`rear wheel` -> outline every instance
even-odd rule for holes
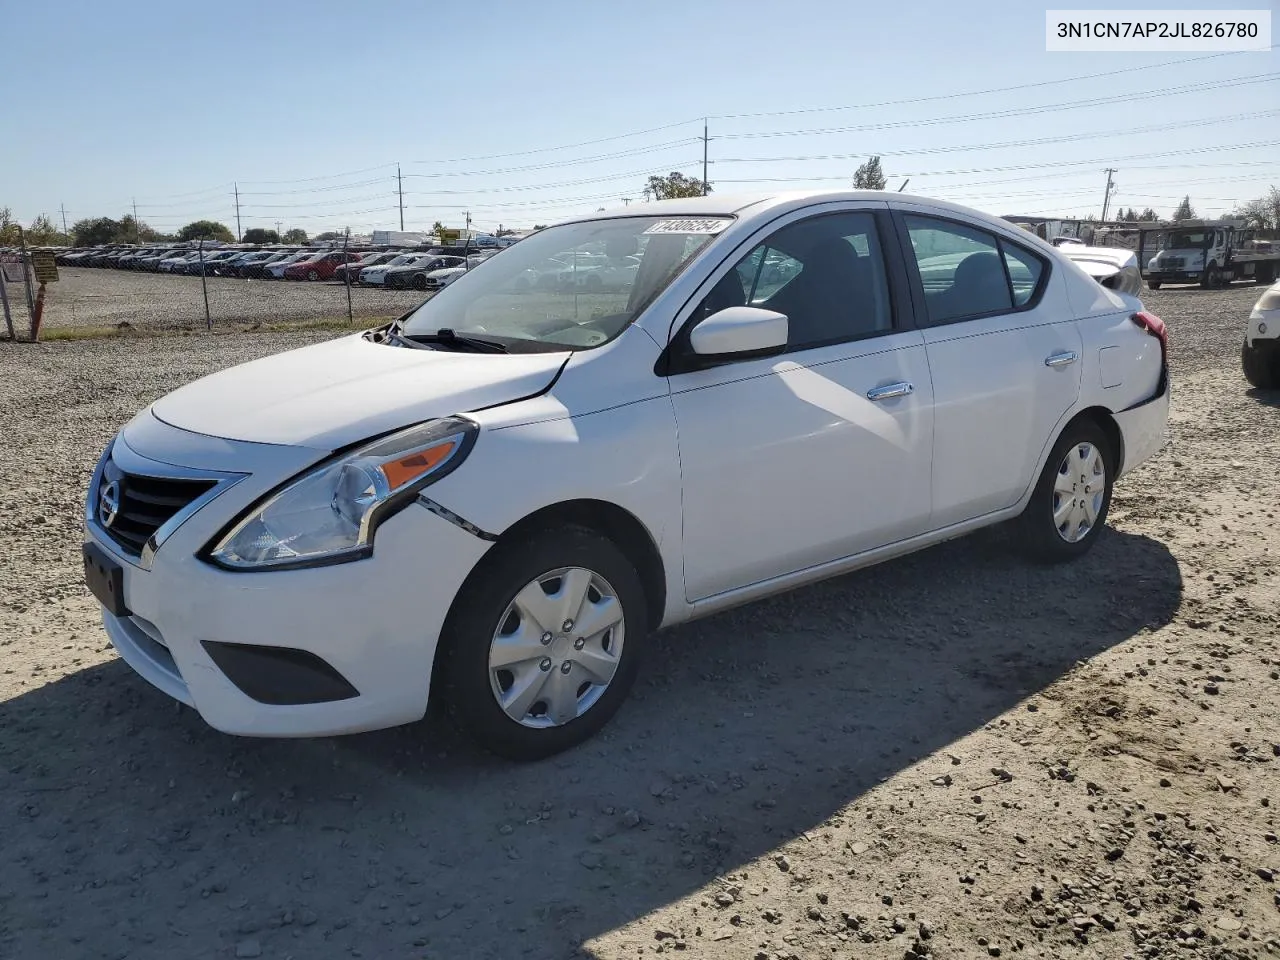
[[[1244,376],[1253,387],[1264,389],[1275,389],[1280,387],[1280,350],[1265,351],[1256,346],[1251,347],[1246,340],[1242,345],[1241,357]]]
[[[308,281],[316,281],[319,279],[319,275],[317,271],[313,269],[308,271],[306,276]]]
[[[1090,548],[1104,526],[1110,502],[1116,458],[1109,439],[1100,427],[1092,420],[1080,420],[1068,426],[1055,445],[1045,465],[1029,503],[1017,522],[1022,546],[1034,559],[1049,563],[1060,562],[1080,556]]]
[[[1161,281],[1148,281],[1147,285],[1149,289],[1154,290],[1159,290],[1161,287]]]
[[[620,707],[634,681],[647,630],[643,586],[633,565],[612,541],[588,529],[571,526],[498,548],[460,593],[445,625],[439,666],[443,695],[450,714],[465,733],[491,752],[515,760],[538,760],[579,744],[600,730]]]

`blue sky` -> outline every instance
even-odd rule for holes
[[[910,174],[909,192],[947,197],[998,213],[1083,215],[1100,212],[1106,166],[1118,168],[1113,204],[1170,211],[1185,192],[1203,215],[1220,213],[1280,182],[1280,87],[1278,51],[1226,55],[1046,53],[1043,6],[1018,0],[857,4],[842,0],[647,0],[642,4],[556,0],[449,5],[397,2],[44,3],[0,0],[7,37],[0,198],[25,223],[37,214],[120,217],[136,199],[140,218],[166,231],[203,216],[235,225],[232,184],[240,186],[242,226],[300,226],[307,230],[397,228],[396,162],[404,173],[406,229],[460,224],[465,209],[481,227],[528,226],[638,197],[648,174],[678,170],[700,175],[702,117],[710,117],[710,178],[716,191],[845,186],[863,156],[880,152],[893,189]],[[1268,5],[1251,2],[1174,4],[1161,7],[1228,8]],[[1063,80],[1034,88],[967,96],[971,91]],[[1149,68],[1090,80],[1091,74]]]

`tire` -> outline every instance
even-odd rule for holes
[[[1160,281],[1148,281],[1147,285],[1150,290],[1156,291],[1160,289],[1162,285]]]
[[[1221,285],[1219,273],[1216,264],[1210,263],[1206,269],[1201,281],[1201,286],[1206,289],[1214,289]]]
[[[412,279],[412,287],[417,290],[424,291],[427,289],[425,274],[417,274]]]
[[[1097,423],[1086,419],[1070,423],[1052,449],[1025,510],[1017,520],[1018,538],[1024,550],[1032,559],[1045,563],[1057,563],[1077,558],[1089,550],[1104,527],[1111,499],[1116,459],[1110,440]],[[1101,465],[1101,492],[1091,480],[1097,479],[1096,468]],[[1063,505],[1077,500],[1083,507],[1075,508]],[[1087,523],[1087,529],[1081,534],[1080,523]],[[1077,480],[1076,476],[1086,476],[1087,480]]]
[[[316,270],[312,269],[307,272],[306,279],[309,281],[316,281],[319,279],[319,275]]]
[[[1253,387],[1261,389],[1280,389],[1280,350],[1268,352],[1255,348],[1251,348],[1246,340],[1242,343],[1241,354],[1242,368],[1245,378]]]
[[[644,589],[633,565],[613,542],[589,529],[567,526],[496,548],[469,579],[455,601],[444,628],[438,665],[441,693],[448,712],[463,733],[490,752],[512,760],[528,761],[545,758],[580,744],[598,732],[618,710],[634,681],[648,630]],[[567,569],[578,571],[576,582],[582,586],[585,573],[591,576],[584,600],[602,605],[594,615],[602,618],[607,590],[621,610],[621,620],[599,634],[580,638],[561,624],[544,624],[514,608],[517,595],[536,589],[541,578],[553,589],[545,598],[544,616],[559,619],[572,604],[556,603],[556,595],[570,587],[553,576]],[[501,632],[514,636],[529,628],[533,639],[527,658],[508,661],[513,670],[491,665],[490,653]],[[581,672],[577,642],[590,639],[597,663],[613,670],[606,685],[591,682],[592,674]],[[499,695],[519,688],[526,677],[532,689],[527,706],[511,704],[512,711],[526,710],[518,722],[499,702]],[[555,687],[565,692],[559,704],[581,713],[561,722],[551,715]],[[582,684],[575,689],[558,685],[561,677],[572,677],[575,668]]]

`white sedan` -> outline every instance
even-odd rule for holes
[[[1245,377],[1254,387],[1266,389],[1280,388],[1280,281],[1269,287],[1258,300],[1250,314],[1242,347],[1242,366]]]
[[[1169,412],[1165,325],[1132,295],[1104,288],[1057,250],[1009,223],[956,205],[899,194],[851,192],[709,197],[656,203],[551,226],[472,269],[394,324],[223,370],[173,392],[134,417],[111,442],[93,474],[86,502],[85,573],[117,651],[141,676],[224,732],[263,736],[331,735],[421,719],[431,693],[482,746],[512,758],[540,758],[579,743],[605,724],[628,693],[651,631],[911,552],[1001,521],[1012,521],[1027,554],[1044,562],[1079,559],[1102,535],[1114,483],[1161,448]],[[583,297],[576,289],[530,289],[512,282],[566,249],[640,260],[628,287]]]

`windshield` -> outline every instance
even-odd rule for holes
[[[616,338],[660,291],[729,224],[725,218],[664,219],[653,217],[623,217],[572,223],[543,230],[476,265],[409,316],[402,329],[409,335],[433,333],[440,329],[548,349],[582,349],[598,346]]]
[[[1197,248],[1207,244],[1212,234],[1204,232],[1184,232],[1171,233],[1166,244],[1166,249],[1176,249]]]

